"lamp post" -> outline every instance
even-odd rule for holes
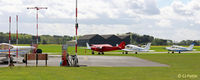
[[[35,9],[36,11],[36,28],[37,30],[36,41],[38,47],[38,11],[42,9],[47,9],[47,7],[27,7],[27,9]]]

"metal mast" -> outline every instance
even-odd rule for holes
[[[47,9],[47,7],[27,7],[27,9],[35,9],[36,11],[36,23],[37,35],[36,34],[37,46],[38,44],[38,10],[43,9]]]
[[[16,15],[16,46],[17,44],[16,56],[18,59],[18,15]]]
[[[11,15],[9,18],[9,44],[11,44]],[[10,45],[8,46],[9,50],[8,60],[8,64],[10,67],[11,62],[10,49]]]
[[[76,1],[76,18],[75,23],[76,21],[75,25],[76,33],[76,38],[75,36],[76,40],[75,47],[75,52],[77,56],[77,33],[78,27],[77,16],[78,16],[77,11],[78,11],[77,6],[77,0]]]

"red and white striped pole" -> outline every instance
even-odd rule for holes
[[[36,22],[37,34],[36,38],[37,42],[37,48],[38,46],[38,10],[40,9],[36,9]]]
[[[11,15],[9,18],[9,44],[11,44]],[[10,55],[10,45],[8,46],[9,50],[8,61],[8,65],[10,65],[11,58]]]
[[[39,20],[38,15],[38,10],[43,9],[47,9],[47,7],[29,7],[26,9],[35,9],[36,11],[36,27],[37,31],[36,40],[36,44],[37,42],[36,49],[38,46],[38,41],[39,43],[38,37],[39,39],[38,35],[38,31],[39,33],[38,28],[38,18]]]
[[[17,47],[16,52],[16,56],[18,59],[18,15],[16,15],[16,43]]]
[[[75,26],[76,32],[76,37],[75,37],[76,39],[75,50],[77,56],[77,35],[78,25],[77,18],[78,14],[77,13],[78,13],[77,4],[77,0],[76,0],[76,22]]]

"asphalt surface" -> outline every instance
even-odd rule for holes
[[[169,67],[168,65],[155,62],[149,61],[150,60],[145,60],[140,58],[127,56],[89,56],[79,55],[78,57],[79,61],[79,65],[82,66],[88,66],[105,67]],[[48,64],[46,65],[51,66],[60,66],[61,56],[59,55],[49,55],[48,59]],[[28,60],[28,66],[35,66],[35,60]],[[25,64],[21,62],[13,64],[16,66],[25,66]],[[45,61],[39,61],[38,67],[39,66],[45,66]],[[9,65],[5,64],[0,64],[0,67],[6,67]],[[19,61],[23,60],[21,59],[23,58],[19,59],[17,60]]]

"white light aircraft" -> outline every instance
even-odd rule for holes
[[[189,47],[184,47],[176,45],[172,45],[171,47],[167,47],[165,48],[169,51],[172,51],[172,53],[177,52],[182,53],[180,52],[189,51],[193,51],[194,49],[193,50],[194,44],[193,42]],[[169,53],[169,52],[168,51],[168,53]]]
[[[141,47],[134,45],[129,44],[124,47],[126,48],[121,50],[125,51],[125,54],[128,54],[128,52],[135,52],[136,55],[138,52],[145,52],[152,51],[154,50],[149,50],[151,45],[151,43],[148,43],[145,47]],[[123,53],[124,55],[124,52]]]
[[[0,60],[2,62],[8,62],[9,48],[10,46],[10,51],[11,59],[13,59],[13,57],[17,55],[17,47],[18,49],[18,56],[24,56],[24,54],[28,53],[32,50],[36,48],[32,46],[16,46],[6,43],[0,43],[0,57],[7,57]]]

